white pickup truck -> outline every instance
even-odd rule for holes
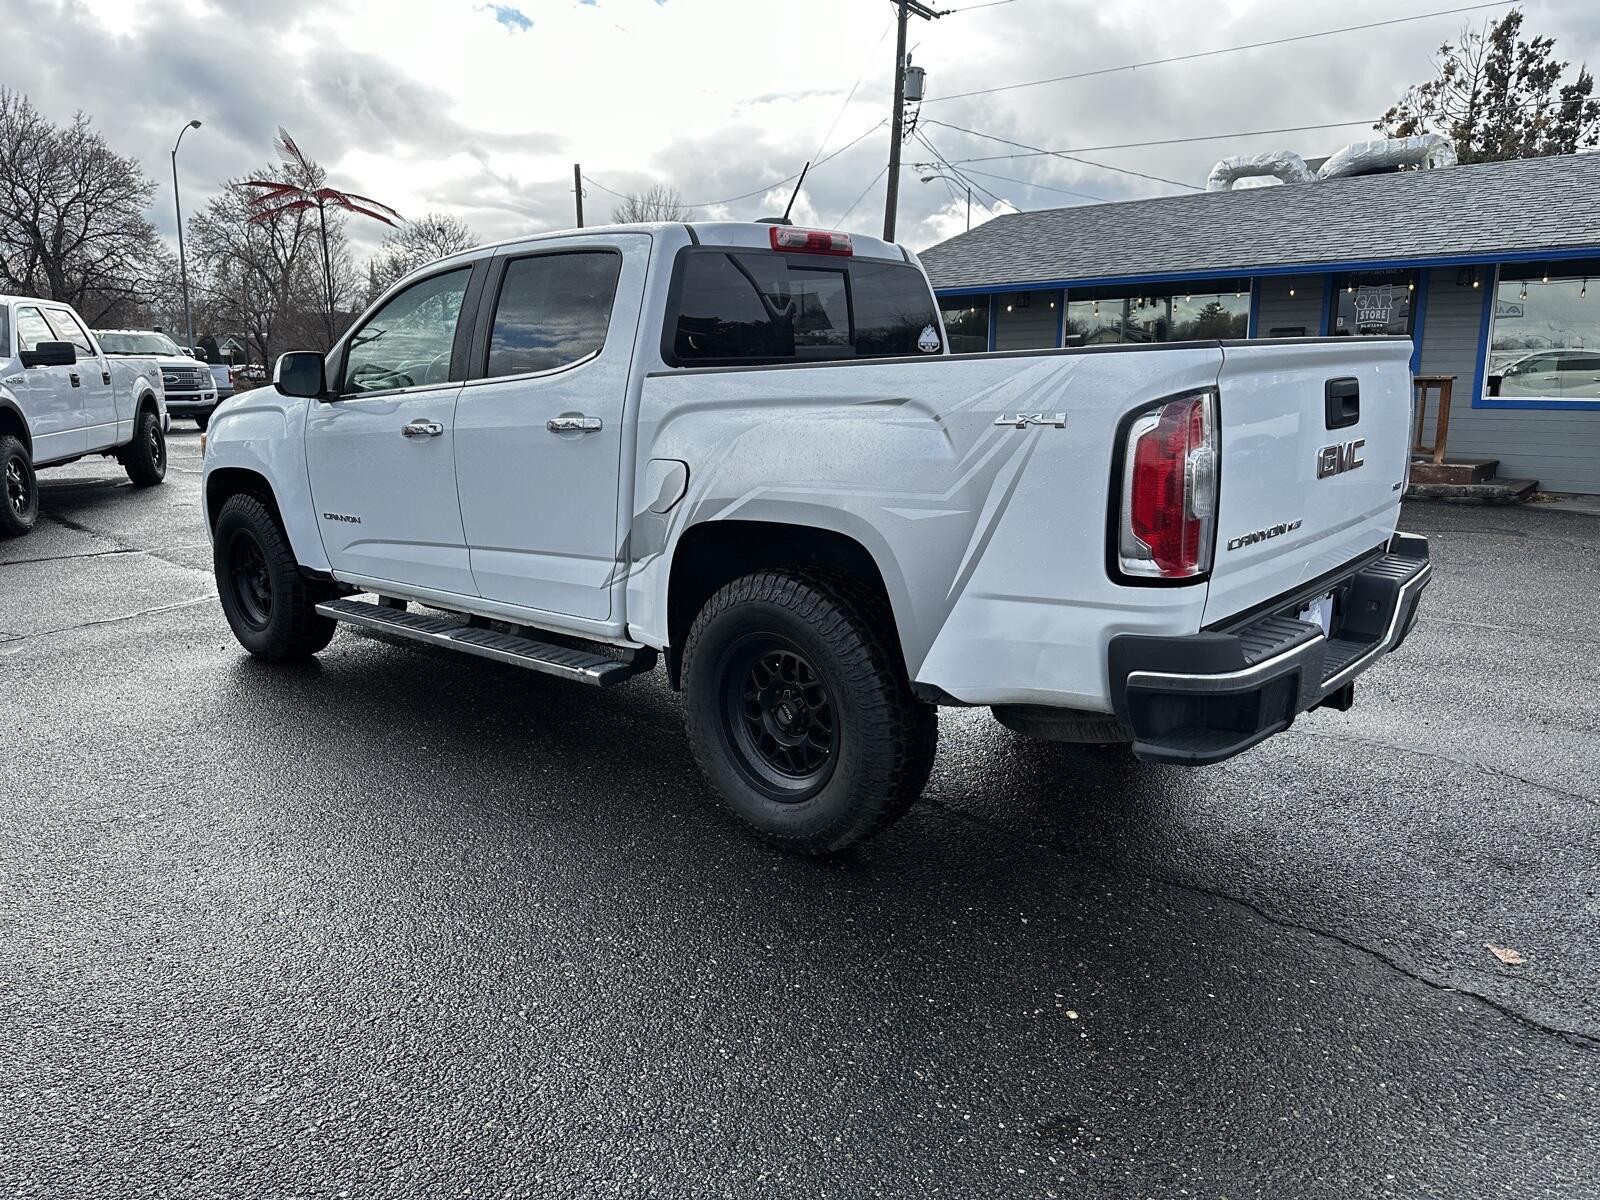
[[[986,706],[1019,731],[1070,742],[1127,742],[1144,761],[1211,764],[1247,749],[1315,707],[1348,708],[1356,676],[1407,636],[1430,571],[1426,540],[1395,532],[1408,467],[1409,341],[1376,338],[1192,343],[947,356],[939,311],[915,257],[877,239],[757,223],[605,227],[525,238],[441,260],[395,285],[329,354],[285,354],[273,382],[219,407],[209,435],[203,493],[221,602],[237,638],[253,655],[286,660],[318,652],[342,622],[603,687],[666,662],[700,764],[727,804],[770,841],[804,852],[836,852],[894,821],[919,795],[934,759],[937,705]]]
[[[69,304],[33,298],[0,296],[0,476],[4,482],[4,504],[0,504],[0,537],[18,537],[32,530],[38,514],[37,468],[65,464],[90,454],[112,456],[122,463],[135,486],[152,486],[163,481],[167,462],[165,435],[168,422],[160,370],[153,359],[109,357]]]

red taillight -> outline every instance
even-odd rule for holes
[[[1217,439],[1214,392],[1206,391],[1179,398],[1138,417],[1129,432],[1126,449],[1118,556],[1123,573],[1149,578],[1180,579],[1204,575],[1211,566],[1217,496]]]
[[[770,231],[771,246],[774,250],[844,256],[850,256],[854,253],[850,234],[828,231],[808,230],[784,226],[771,226]]]

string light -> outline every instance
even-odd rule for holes
[[[1585,276],[1580,292],[1580,298],[1586,298],[1587,280]]]
[[[1292,299],[1296,294],[1296,289],[1291,286],[1288,290],[1288,294]]]
[[[1519,298],[1525,300],[1528,294],[1527,287],[1527,281],[1524,279]]]
[[[1545,272],[1542,278],[1541,282],[1545,284],[1549,284],[1549,279],[1548,272]]]

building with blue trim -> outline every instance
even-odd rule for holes
[[[922,253],[955,352],[1228,337],[1410,335],[1414,373],[1454,377],[1449,457],[1498,458],[1504,475],[1536,479],[1546,491],[1600,494],[1600,153],[1359,176],[1004,215]]]

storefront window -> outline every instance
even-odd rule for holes
[[[1398,271],[1394,272],[1374,272],[1336,276],[1332,332],[1333,336],[1407,336],[1411,335],[1416,281],[1415,272]]]
[[[1066,342],[1067,346],[1243,338],[1247,336],[1250,304],[1249,289],[1245,281],[1228,281],[1220,287],[1214,281],[1191,291],[1136,295],[1103,295],[1077,290],[1070,292],[1066,320]]]
[[[1502,266],[1498,276],[1485,387],[1489,396],[1522,399],[1571,400],[1600,400],[1600,296],[1589,296],[1589,272],[1600,280],[1600,259],[1556,268],[1535,264]]]
[[[968,304],[964,301],[947,301],[940,306],[945,329],[949,353],[974,353],[988,351],[989,325],[989,308],[987,298],[980,298],[976,304]]]

